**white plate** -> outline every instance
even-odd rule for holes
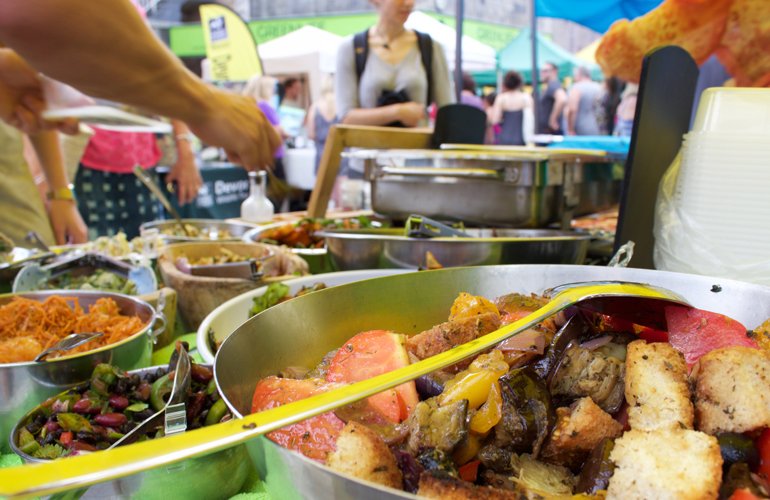
[[[208,332],[211,328],[216,332],[227,332],[227,336],[249,319],[249,312],[253,305],[253,299],[263,295],[267,289],[267,285],[245,293],[226,302],[215,309],[202,322],[197,332],[197,344],[198,350],[205,363],[214,363],[215,355],[211,351],[208,340]],[[416,271],[405,269],[380,269],[376,270],[366,270],[339,272],[308,276],[282,282],[289,287],[288,296],[293,296],[303,288],[321,282],[329,287],[386,276]]]
[[[85,123],[107,130],[126,132],[146,132],[168,134],[174,132],[171,124],[155,120],[107,106],[82,106],[84,107],[66,108],[55,110],[47,110],[42,113],[43,118],[50,120],[57,120],[67,118],[75,118]]]

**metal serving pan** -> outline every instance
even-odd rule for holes
[[[405,274],[363,281],[316,292],[278,305],[254,317],[237,329],[222,345],[215,361],[215,375],[220,393],[236,416],[249,413],[256,382],[267,376],[276,374],[288,365],[314,366],[326,353],[340,346],[358,332],[375,329],[387,329],[407,334],[415,334],[446,320],[450,306],[460,291],[491,297],[513,292],[525,293],[538,292],[559,284],[592,280],[617,280],[648,283],[667,288],[684,296],[693,306],[728,315],[749,328],[755,328],[770,316],[770,287],[730,280],[649,270],[561,265],[532,265],[528,266],[494,266],[448,269]],[[417,498],[410,494],[382,487],[335,472],[301,455],[282,448],[262,436],[245,443],[260,476],[273,499],[341,500]],[[720,285],[722,292],[711,291],[714,284]]]
[[[468,238],[415,238],[404,236],[404,229],[360,229],[354,230],[336,229],[316,233],[325,238],[330,262],[334,269],[343,271],[350,270],[388,268],[416,268],[425,267],[426,253],[430,251],[443,267],[452,267],[509,264],[583,264],[592,236],[575,232],[537,229],[520,230],[504,229],[467,229]]]
[[[124,315],[137,315],[148,324],[144,329],[122,341],[94,350],[39,362],[8,363],[0,365],[0,432],[0,453],[10,453],[8,437],[15,422],[43,400],[84,382],[90,378],[94,366],[100,363],[110,363],[129,370],[150,366],[153,339],[165,329],[166,319],[147,303],[136,298],[109,292],[52,290],[0,296],[0,306],[7,304],[15,295],[41,301],[52,295],[77,298],[80,306],[86,310],[100,298],[108,297],[114,300]]]
[[[184,466],[161,467],[138,474],[84,488],[80,492],[83,500],[95,500],[119,498],[133,498],[145,500],[190,499],[211,500],[226,499],[238,493],[252,469],[244,445],[240,445],[201,457],[188,459],[184,462]],[[26,464],[45,463],[49,460],[35,458],[22,452],[17,446],[19,432],[36,414],[37,406],[18,421],[10,434],[10,447]],[[155,372],[160,366],[129,371],[130,375],[137,374],[141,376]],[[211,369],[213,365],[204,365]],[[74,498],[70,492],[68,498]]]
[[[197,237],[180,236],[163,234],[164,230],[176,228],[177,222],[174,220],[159,220],[145,223],[140,226],[140,234],[144,235],[145,232],[151,229],[158,229],[159,235],[165,242],[169,243],[203,241],[216,241],[220,242],[229,241],[241,241],[246,232],[259,226],[243,222],[237,222],[212,219],[182,219],[183,223],[200,230],[207,229],[214,229],[220,231],[229,231],[230,237],[213,239],[205,236]]]
[[[564,210],[586,212],[597,211],[617,201],[619,182],[613,177],[616,171],[610,158],[601,154],[551,154],[547,151],[515,152],[410,150],[366,151],[348,153],[349,157],[363,160],[365,165],[365,178],[371,182],[372,207],[378,213],[397,219],[405,219],[411,212],[442,220],[461,220],[471,224],[516,227],[542,227],[559,219]],[[583,187],[584,180],[590,181],[594,187]]]

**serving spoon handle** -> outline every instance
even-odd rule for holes
[[[191,432],[117,448],[105,453],[95,453],[38,465],[0,469],[0,495],[20,499],[52,494],[126,476],[202,454],[206,454],[238,444],[247,440],[363,399],[445,367],[490,348],[571,306],[580,303],[580,307],[599,312],[643,312],[634,316],[637,325],[652,326],[665,325],[664,306],[674,304],[690,306],[681,296],[665,289],[644,284],[611,282],[592,282],[566,285],[552,290],[555,294],[550,302],[528,316],[477,339],[403,368],[299,401]]]

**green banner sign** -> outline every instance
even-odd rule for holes
[[[359,32],[376,23],[377,14],[363,14],[346,16],[327,16],[308,18],[299,18],[257,21],[248,22],[248,26],[258,44],[277,38],[307,25],[311,25],[341,36],[346,36]],[[169,37],[171,50],[179,57],[192,56],[206,56],[205,43],[202,29],[200,25],[187,25],[170,28]],[[498,51],[519,34],[520,29],[469,20],[464,20],[463,25],[464,34],[474,39],[491,46]],[[455,24],[454,17],[432,13],[427,14],[454,28]]]

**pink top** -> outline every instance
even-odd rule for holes
[[[96,133],[91,137],[81,160],[82,165],[92,169],[114,173],[131,173],[134,165],[139,164],[145,169],[155,166],[163,154],[158,145],[154,134],[146,132],[120,132],[104,130],[97,127],[93,127]]]

